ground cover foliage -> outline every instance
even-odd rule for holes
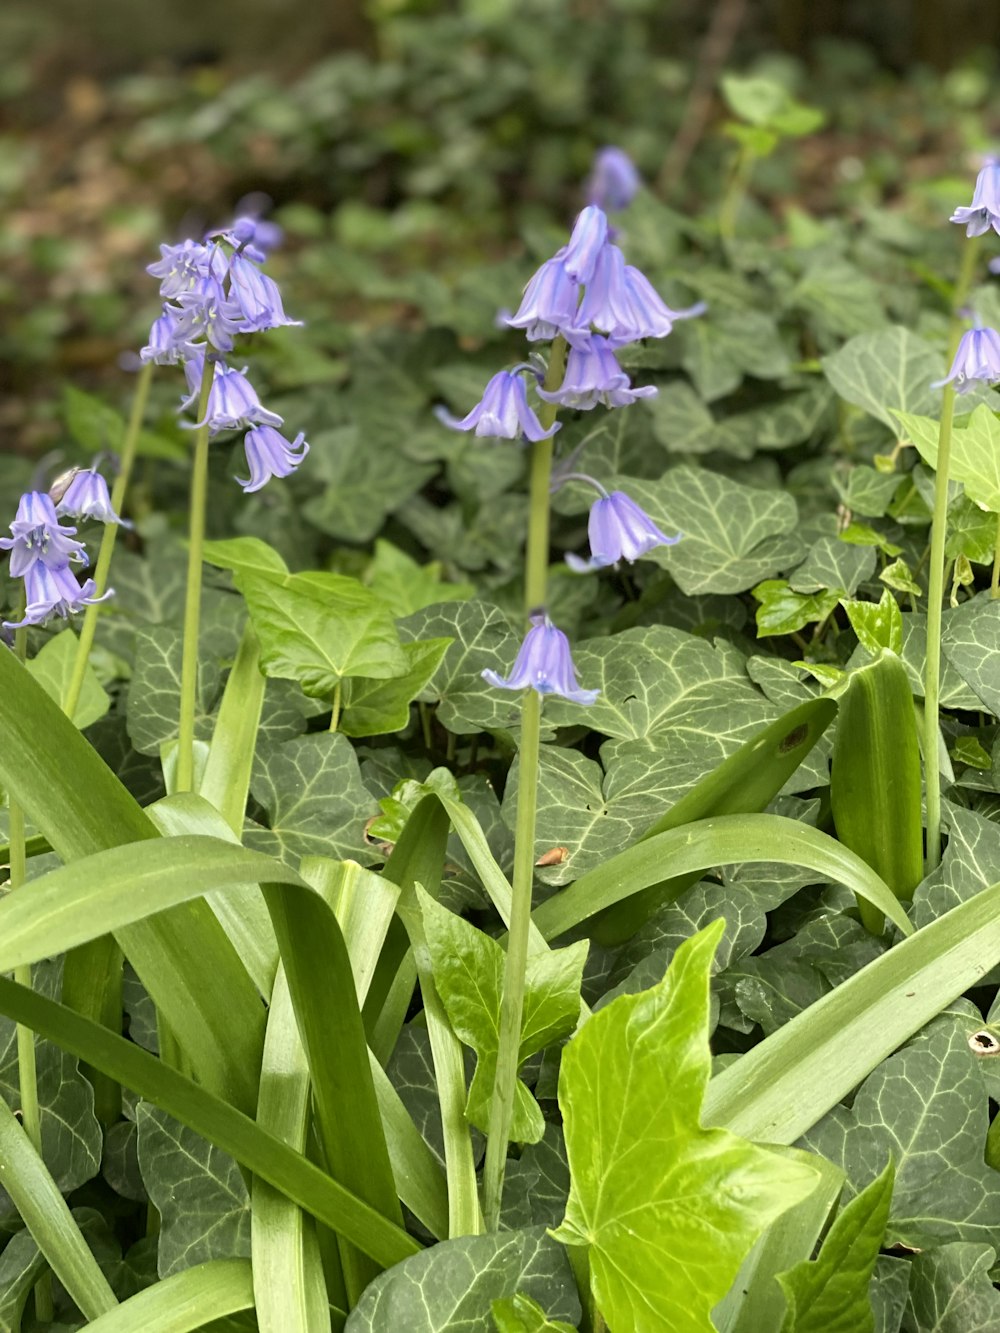
[[[508,54],[487,99],[475,71],[403,22],[385,25],[417,70],[386,53],[374,90],[362,59],[323,66],[283,92],[136,81],[113,95],[144,110],[121,143],[128,163],[137,136],[167,157],[196,136],[231,184],[247,137],[298,147],[271,179],[287,240],[271,266],[301,327],[255,337],[244,357],[267,405],[306,430],[311,452],[296,473],[245,496],[240,440],[225,434],[210,450],[191,784],[178,784],[191,434],[176,419],[183,375],[156,368],[110,582],[82,687],[66,717],[80,621],[31,629],[26,667],[0,652],[0,782],[8,856],[26,815],[27,878],[0,905],[0,1075],[0,1327],[417,1330],[854,1330],[963,1333],[1000,1324],[1000,1143],[996,1133],[1000,874],[1000,611],[990,589],[1000,514],[995,391],[985,382],[959,397],[952,436],[940,681],[941,860],[924,847],[915,715],[925,700],[931,531],[950,329],[966,239],[946,218],[970,199],[986,134],[983,66],[874,89],[860,108],[782,60],[726,77],[684,190],[656,178],[664,146],[639,87],[685,87],[683,71],[644,61],[641,26],[624,25],[603,77],[631,95],[606,125],[633,150],[648,183],[615,221],[623,248],[673,308],[707,302],[707,313],[620,352],[631,379],[659,393],[620,410],[561,411],[557,457],[635,500],[676,543],[599,573],[575,574],[564,558],[587,550],[588,486],[570,478],[553,494],[547,605],[595,702],[544,700],[532,862],[535,906],[517,1040],[509,1157],[497,1227],[485,1227],[480,1186],[499,1062],[522,749],[522,695],[485,684],[482,671],[509,673],[521,642],[529,450],[446,429],[433,408],[465,414],[494,372],[525,358],[524,341],[496,317],[567,238],[602,125],[580,128],[600,61],[592,41],[573,36],[573,89],[524,106],[513,36],[480,16],[477,36]],[[120,323],[140,347],[155,311],[138,277],[73,287],[81,252],[41,251],[12,229],[15,268],[69,285],[69,305],[6,311],[20,448],[0,455],[0,511],[13,517],[21,493],[123,446],[132,396],[126,370],[88,360]],[[432,59],[459,78],[451,122],[440,100],[416,143],[398,139]],[[931,86],[938,95],[923,132],[952,149],[903,180],[909,99]],[[1000,323],[989,236],[963,299],[986,325]],[[56,384],[45,372],[70,309],[86,369]],[[894,161],[845,151],[866,113]],[[328,124],[328,103],[361,116],[354,147]],[[839,89],[865,83],[864,54],[843,49]],[[317,176],[332,169],[345,203],[315,202]],[[40,1150],[23,1097],[33,1050]],[[133,230],[154,260],[159,212]],[[510,120],[513,105],[537,134],[531,157]],[[2,568],[0,597],[12,613],[20,584]],[[18,206],[20,158],[13,147],[6,187]]]

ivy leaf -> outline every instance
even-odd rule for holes
[[[824,373],[839,396],[880,420],[895,433],[897,429],[895,415],[898,410],[919,414],[933,414],[940,403],[941,390],[929,387],[942,373],[942,357],[938,350],[905,327],[891,326],[855,336],[837,351],[821,359]]]
[[[885,324],[886,318],[879,285],[848,260],[823,253],[807,266],[801,278],[787,298],[789,308],[802,310],[812,317],[820,333],[830,339],[849,338]]]
[[[402,644],[402,652],[409,666],[404,674],[388,680],[373,680],[358,676],[347,682],[344,709],[339,729],[349,736],[364,737],[401,731],[409,722],[411,702],[419,696],[436,672],[452,640],[448,637]]]
[[[518,1292],[514,1297],[500,1299],[493,1302],[492,1311],[497,1333],[574,1333],[574,1327],[561,1320],[550,1320],[540,1305],[530,1297]]]
[[[989,1118],[988,1099],[976,1058],[968,1048],[969,1019],[945,1015],[932,1022],[910,1044],[877,1067],[857,1092],[851,1110],[838,1106],[805,1136],[804,1146],[822,1153],[844,1169],[851,1190],[862,1190],[892,1157],[896,1176],[887,1240],[921,1250],[955,1240],[986,1242],[1000,1228],[1000,1175],[985,1164],[983,1153]]]
[[[250,1200],[239,1166],[231,1157],[151,1103],[140,1100],[136,1108],[139,1164],[149,1197],[159,1213],[158,1271],[161,1279],[210,1259],[250,1258]]]
[[[440,603],[469,599],[475,591],[470,583],[451,583],[441,579],[441,562],[434,562],[422,566],[405,553],[383,538],[375,542],[375,554],[366,574],[366,584],[389,607],[395,617],[403,617]]]
[[[903,646],[903,624],[901,611],[895,597],[887,587],[878,603],[855,601],[845,599],[842,603],[852,627],[865,650],[877,658],[884,647],[901,657]]]
[[[371,1283],[348,1318],[343,1333],[386,1333],[390,1329],[413,1333],[489,1333],[492,1302],[522,1293],[533,1298],[556,1319],[564,1319],[575,1328],[581,1312],[572,1273],[563,1248],[540,1227],[523,1230],[445,1240],[389,1269]]]
[[[853,596],[859,586],[871,578],[874,573],[876,562],[875,550],[870,545],[854,545],[832,536],[823,536],[813,546],[805,560],[789,577],[790,588],[799,593],[813,593],[828,589],[840,588],[849,596]]]
[[[699,1116],[712,1065],[708,1041],[710,968],[724,924],[717,922],[680,946],[663,981],[649,992],[619,998],[588,1020],[563,1051],[558,1090],[572,1177],[566,1216],[555,1236],[566,1244],[588,1246],[594,1296],[610,1327],[650,1333],[676,1326],[711,1331],[710,1312],[725,1294],[758,1235],[781,1213],[808,1195],[817,1178],[812,1169],[752,1145],[721,1129],[702,1129]]]
[[[280,553],[266,542],[254,536],[244,536],[224,540],[206,541],[203,548],[203,557],[206,562],[216,567],[240,573],[255,573],[282,576],[288,573],[287,565]]]
[[[435,981],[457,1037],[477,1053],[477,1065],[468,1097],[467,1117],[479,1130],[487,1131],[496,1067],[505,958],[504,950],[497,942],[420,891],[419,895]],[[568,947],[530,955],[527,963],[519,1060],[519,1066],[531,1055],[572,1031],[579,1017],[583,968],[589,945],[584,939]],[[544,1125],[540,1109],[525,1085],[518,1079],[510,1134],[514,1142],[536,1143],[543,1137]]]
[[[72,630],[64,630],[46,641],[38,652],[26,664],[29,672],[50,696],[62,707],[65,699],[76,662],[78,639]],[[83,685],[73,718],[78,728],[84,729],[103,717],[110,707],[110,699],[100,683],[92,666],[88,663],[85,671]]]
[[[786,580],[766,580],[752,589],[752,594],[759,603],[756,615],[758,637],[795,633],[807,625],[824,621],[838,605],[844,590],[839,588],[814,594],[795,592]]]
[[[885,1234],[893,1188],[894,1173],[891,1160],[879,1176],[839,1212],[824,1240],[817,1258],[800,1262],[777,1278],[787,1301],[787,1311],[781,1333],[874,1333],[874,1320],[869,1297],[869,1285]]]
[[[524,1146],[519,1157],[508,1162],[501,1212],[501,1225],[505,1230],[542,1224],[555,1229],[564,1216],[569,1189],[569,1171],[563,1134],[559,1126],[548,1121],[542,1141]]]
[[[1000,1325],[1000,1294],[992,1283],[990,1272],[996,1257],[995,1248],[985,1243],[953,1242],[914,1256],[910,1265],[910,1289],[907,1310],[907,1328],[914,1333],[993,1333]]]
[[[261,645],[261,668],[267,676],[297,680],[306,694],[316,697],[331,697],[339,681],[351,676],[365,676],[383,679],[405,675],[408,668],[390,612],[377,596],[354,579],[334,574],[317,573],[277,576],[241,573],[237,579]]]
[[[997,654],[1000,649],[1000,601],[992,600],[988,592],[983,592],[950,611],[944,623],[942,650],[947,660],[971,689],[979,701],[996,716],[1000,716],[1000,685],[996,671]]]
[[[309,461],[315,479],[316,493],[303,507],[304,515],[316,528],[342,542],[366,543],[380,531],[387,516],[420,490],[436,471],[435,465],[416,461],[398,448],[396,439],[382,451],[362,429],[359,421],[311,436],[315,466]],[[412,429],[413,417],[395,425],[399,437],[404,437]],[[391,456],[391,466],[386,466],[386,455]],[[382,389],[383,397],[389,397],[388,390]]]
[[[980,403],[968,417],[953,426],[949,470],[950,478],[963,484],[967,497],[991,513],[1000,513],[1000,423],[989,406]],[[903,430],[929,465],[936,468],[939,427],[938,420],[898,411],[897,417]]]

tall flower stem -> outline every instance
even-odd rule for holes
[[[210,430],[207,421],[209,396],[214,377],[215,363],[206,352],[198,403],[197,420],[206,423],[198,427],[195,436],[190,495],[189,528],[189,550],[183,638],[179,731],[175,784],[176,792],[194,791],[194,739],[199,659],[199,645],[203,552],[207,500]]]
[[[522,709],[512,897],[499,1028],[497,1063],[489,1119],[484,1178],[484,1213],[488,1230],[497,1230],[499,1220],[518,1069],[534,873],[534,848],[538,788],[541,721],[541,696],[530,688],[524,696]],[[545,607],[547,591],[553,445],[551,437],[531,444],[529,508],[525,580],[525,615]],[[562,384],[567,349],[565,341],[559,336],[553,343],[544,388],[552,392]],[[546,430],[555,422],[557,407],[545,402],[537,416]]]
[[[941,856],[941,789],[938,757],[941,639],[944,589],[950,455],[956,389],[947,383],[943,391],[939,429],[929,565],[926,655],[924,689],[924,756],[927,818],[926,859],[928,873],[938,866]],[[962,330],[960,311],[971,284],[976,259],[976,244],[971,241],[966,243],[959,275],[954,291],[947,358],[950,367],[956,353]]]
[[[145,362],[139,373],[129,418],[121,448],[119,470],[111,491],[111,506],[116,514],[122,512],[134,464],[154,366],[153,362]],[[96,631],[97,621],[102,609],[101,605],[93,603],[87,606],[81,627],[72,674],[63,701],[64,712],[72,719],[77,708]],[[105,525],[93,576],[95,584],[95,597],[100,598],[106,592],[110,568],[119,525],[111,523]]]

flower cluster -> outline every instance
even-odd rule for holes
[[[24,581],[24,612],[22,620],[2,623],[7,630],[42,624],[57,615],[64,618],[112,595],[110,591],[98,598],[93,578],[80,583],[72,566],[86,567],[89,562],[83,543],[76,539],[77,528],[59,522],[62,517],[92,518],[105,523],[122,523],[113,511],[105,479],[96,470],[75,470],[55,483],[51,492],[31,491],[21,497],[15,519],[10,525],[11,537],[0,539],[0,549],[10,552],[10,574]]]
[[[159,364],[183,363],[189,394],[181,406],[189,408],[198,403],[207,357],[214,366],[205,415],[196,425],[207,425],[211,434],[230,429],[245,429],[244,445],[250,477],[239,481],[246,493],[258,490],[273,476],[286,477],[301,463],[309,450],[302,433],[290,442],[278,430],[284,419],[264,408],[246,376],[246,366],[239,370],[227,365],[223,357],[234,350],[236,337],[301,322],[287,318],[277,284],[259,268],[269,250],[280,238],[280,229],[256,218],[240,217],[227,228],[209,234],[202,243],[187,239],[177,245],[161,245],[161,259],[146,270],[159,280],[164,310],[151,327],[149,343],[140,352],[141,359]]]
[[[976,318],[973,329],[966,330],[959,343],[947,378],[932,384],[936,388],[953,383],[958,394],[968,392],[977,382],[994,383],[1000,380],[1000,333],[991,328],[984,328]],[[986,158],[978,174],[970,206],[956,208],[949,220],[965,226],[967,238],[978,237],[992,229],[1000,236],[1000,157],[991,156]],[[1000,272],[1000,260],[994,259],[987,264],[992,273]]]

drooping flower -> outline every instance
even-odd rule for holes
[[[599,498],[592,506],[588,522],[588,532],[591,550],[590,560],[584,560],[572,554],[566,556],[567,564],[578,573],[617,564],[621,559],[633,562],[657,546],[676,544],[681,538],[680,534],[670,537],[663,533],[646,512],[627,495],[620,491],[614,491]]]
[[[569,243],[555,257],[561,259],[566,273],[576,282],[584,285],[590,282],[599,254],[607,241],[608,231],[608,220],[603,210],[595,205],[587,205],[576,219]]]
[[[439,407],[436,411],[437,418],[449,428],[459,430],[474,430],[476,435],[512,439],[526,438],[533,443],[550,437],[560,428],[558,423],[545,430],[527,400],[525,383],[520,373],[521,366],[511,371],[502,371],[492,377],[485,388],[481,401],[461,420]]]
[[[212,434],[227,429],[236,429],[257,425],[279,426],[283,424],[283,417],[264,408],[245,374],[247,366],[240,371],[216,361],[205,419],[192,424],[198,427],[207,423]],[[197,406],[205,358],[200,353],[183,364],[190,394],[181,405],[186,408]]]
[[[284,233],[278,224],[249,215],[243,215],[236,218],[228,227],[219,229],[208,234],[209,238],[219,238],[224,240],[234,248],[257,262],[264,262],[269,252],[281,243]]]
[[[665,337],[670,333],[675,320],[696,317],[706,310],[704,302],[675,312],[666,305],[640,270],[625,263],[623,254],[618,246],[608,243],[603,248],[597,260],[578,313],[578,321],[581,325],[594,327],[611,337],[620,344],[650,337]]]
[[[82,610],[85,606],[106,600],[114,594],[109,590],[101,597],[95,597],[96,586],[93,579],[87,579],[82,586],[67,563],[53,568],[39,559],[24,572],[26,610],[23,619],[17,622],[2,622],[7,629],[17,629],[29,625],[40,625],[57,615],[65,618]]]
[[[244,440],[245,453],[250,473],[250,479],[237,478],[245,493],[255,492],[264,486],[271,477],[284,477],[293,472],[309,453],[309,445],[305,442],[304,433],[299,433],[292,443],[270,425],[261,425],[248,431]]]
[[[595,157],[590,177],[587,182],[587,197],[589,202],[606,211],[624,210],[631,203],[641,184],[640,176],[633,162],[621,148],[609,146],[600,150]]]
[[[569,276],[559,256],[545,262],[531,278],[525,288],[519,308],[513,317],[506,318],[505,323],[510,327],[523,329],[528,341],[551,340],[560,334],[571,342],[587,327],[579,322],[578,313],[580,286]]]
[[[160,244],[161,260],[147,266],[146,271],[152,276],[161,279],[160,293],[167,300],[177,299],[185,292],[193,288],[200,278],[211,274],[221,279],[224,275],[225,259],[218,247],[187,239],[176,245]]]
[[[570,347],[563,382],[559,389],[551,392],[539,389],[539,395],[547,401],[579,410],[589,410],[601,404],[611,408],[626,406],[639,398],[654,397],[658,391],[654,385],[631,389],[629,379],[616,360],[611,341],[594,333],[584,344]]]
[[[971,206],[956,208],[949,221],[966,225],[966,235],[971,237],[982,235],[991,227],[1000,235],[1000,157],[991,156],[987,158],[978,174]]]
[[[56,513],[61,516],[66,515],[82,518],[90,518],[106,524],[113,523],[128,527],[127,523],[113,509],[106,480],[99,472],[93,469],[79,469],[74,472],[56,505]]]
[[[175,340],[187,343],[203,338],[218,351],[227,352],[233,349],[235,336],[245,329],[245,316],[241,304],[226,292],[221,281],[210,274],[201,277],[177,298],[180,308],[174,331]]]
[[[179,311],[176,306],[165,304],[161,314],[151,326],[148,344],[141,349],[139,354],[141,361],[164,365],[175,364],[194,354],[195,348],[182,337],[178,337],[177,330]]]
[[[252,262],[241,254],[236,252],[230,262],[230,296],[232,303],[241,311],[243,332],[257,332],[280,326],[301,325],[302,321],[291,320],[285,314],[280,293],[276,283]]]
[[[990,383],[1000,381],[1000,334],[990,327],[976,327],[965,332],[960,340],[949,375],[931,386],[936,388],[953,382],[958,393],[968,392],[977,381]]]
[[[540,695],[557,694],[579,704],[591,705],[599,695],[599,691],[580,688],[572,660],[568,637],[552,624],[547,615],[539,614],[531,617],[531,628],[526,635],[509,676],[505,678],[489,668],[482,671],[482,677],[493,687],[515,690],[534,688]]]
[[[43,492],[34,491],[22,495],[14,521],[9,525],[13,537],[0,539],[0,549],[10,551],[10,572],[13,577],[22,578],[35,566],[39,564],[51,569],[66,567],[70,562],[89,563],[83,544],[75,539],[76,527],[61,525],[51,496]]]

